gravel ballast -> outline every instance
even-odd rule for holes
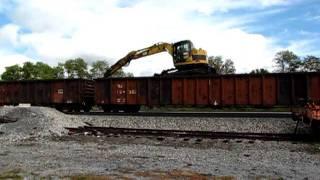
[[[76,127],[86,125],[82,121],[77,118],[70,116],[64,114],[51,108],[41,107],[2,107],[0,110],[0,116],[4,116],[8,118],[16,119],[16,122],[3,124],[0,124],[0,130],[3,134],[1,138],[11,141],[15,141],[23,139],[34,138],[39,138],[49,136],[59,136],[66,135],[68,131],[63,127]]]
[[[6,138],[9,140],[13,140],[26,139],[32,137],[42,137],[54,135],[57,136],[65,135],[68,131],[63,127],[77,127],[86,125],[86,122],[96,126],[127,128],[155,129],[182,130],[228,132],[251,132],[274,133],[293,133],[297,124],[289,118],[227,118],[205,117],[152,117],[130,116],[89,116],[67,115],[51,108],[41,107],[31,107],[27,108],[21,107],[2,107],[0,110],[0,116],[16,120],[16,122],[5,124],[0,124],[0,132],[4,133]],[[311,130],[301,122],[299,128],[299,133],[305,133]]]
[[[82,117],[83,121],[89,122],[95,126],[127,128],[155,129],[182,130],[207,131],[226,132],[241,132],[274,133],[293,133],[296,127],[296,122],[289,118],[236,118],[198,117],[159,117],[119,116],[86,116]],[[299,127],[298,132],[303,133],[307,133],[310,131],[309,127],[303,124],[304,123],[299,123]]]

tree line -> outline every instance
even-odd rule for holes
[[[105,71],[110,67],[107,61],[103,60],[94,61],[93,63],[89,64],[82,58],[76,58],[67,60],[63,63],[58,63],[58,65],[53,67],[45,63],[39,62],[34,63],[30,62],[25,62],[22,66],[18,65],[9,66],[5,68],[5,72],[1,76],[1,80],[23,80],[46,79],[78,78],[83,78],[92,79],[105,77],[104,76]],[[273,61],[275,64],[275,72],[285,73],[286,72],[320,72],[320,58],[312,55],[308,55],[304,57],[300,57],[291,51],[285,50],[276,53]],[[208,61],[209,65],[216,69],[217,74],[234,74],[236,71],[233,60],[229,59],[225,59],[221,56],[209,56]],[[134,75],[131,73],[126,73],[120,68],[112,77],[131,77]],[[264,74],[270,72],[266,69],[260,68],[262,69],[255,69],[250,72],[252,74]]]
[[[300,57],[292,52],[293,51],[285,50],[284,51],[280,51],[276,53],[274,58],[273,61],[275,64],[275,68],[274,72],[284,73],[289,72],[320,72],[320,58],[312,55],[308,55],[304,57]],[[209,56],[208,61],[209,65],[215,68],[218,74],[233,74],[237,71],[236,70],[234,66],[234,62],[230,59],[225,59],[224,60],[222,56]],[[270,72],[266,69],[262,68],[258,69],[255,69],[250,72],[250,74],[265,74]]]
[[[26,62],[21,66],[17,64],[12,66],[5,67],[5,72],[1,76],[1,80],[30,80],[43,79],[47,79],[80,78],[91,79],[104,77],[104,73],[109,67],[110,69],[108,62],[104,60],[95,61],[89,65],[84,59],[80,58],[70,59],[65,61],[64,63],[60,63],[56,66],[51,66],[45,63],[41,62],[31,63],[33,62]],[[126,73],[120,68],[112,77],[131,77],[134,75],[131,73]]]

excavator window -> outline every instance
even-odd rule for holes
[[[183,62],[185,62],[187,60],[191,53],[192,43],[189,41],[180,41],[182,42],[175,43],[174,46],[173,58],[176,63]]]

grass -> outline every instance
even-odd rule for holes
[[[10,170],[12,171],[5,172],[1,174],[0,175],[0,180],[12,179],[13,180],[20,180],[24,179],[24,177],[21,172],[20,170]]]

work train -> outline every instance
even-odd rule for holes
[[[182,107],[189,106],[194,106],[225,107],[229,106],[242,107],[273,107],[277,106],[292,107],[311,101],[316,102],[320,100],[320,72],[315,73],[287,73],[253,74],[216,75],[161,77],[141,77],[119,78],[110,78],[90,80],[80,79],[42,80],[22,81],[0,81],[0,105],[17,105],[23,103],[39,106],[47,106],[54,107],[60,110],[77,111],[84,111],[88,112],[92,107],[96,105],[100,107],[106,112],[138,112],[141,106],[153,107],[162,106]]]

